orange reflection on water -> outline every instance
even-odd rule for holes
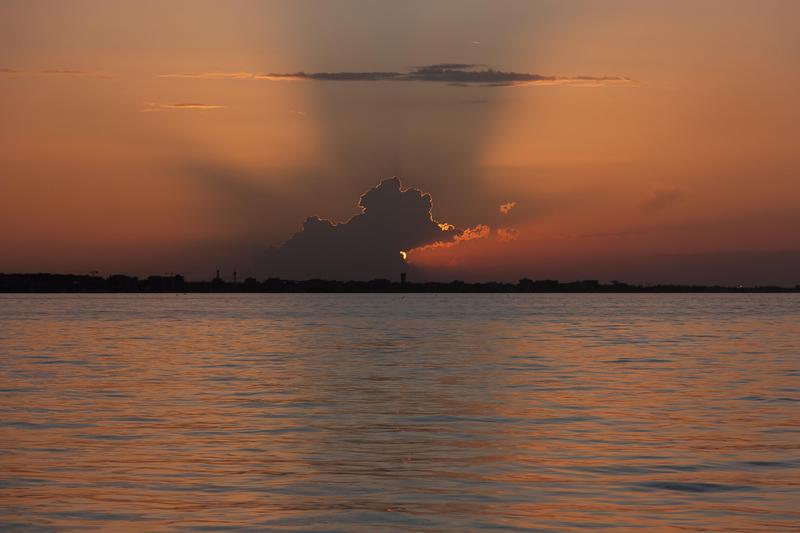
[[[615,529],[787,529],[798,520],[797,391],[800,301],[793,295],[277,295],[209,296],[158,295],[0,297],[2,370],[0,454],[0,518],[4,523],[64,530],[92,527],[117,530],[168,529],[177,527],[376,530],[472,530],[493,527],[569,530],[590,525]]]

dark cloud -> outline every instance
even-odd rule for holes
[[[292,279],[322,278],[343,280],[358,279],[393,278],[410,267],[404,262],[401,252],[457,236],[463,232],[450,225],[437,222],[432,216],[432,197],[417,189],[402,189],[399,178],[389,178],[362,194],[358,205],[362,212],[346,222],[338,224],[315,216],[308,218],[300,231],[278,248],[274,248],[267,253],[265,268],[269,275]]]
[[[457,63],[440,63],[438,64],[428,65],[413,67],[414,69],[419,71],[428,70],[453,69],[470,69],[480,67],[484,65],[479,64]]]
[[[309,73],[305,72],[287,73],[275,73],[253,76],[257,78],[276,80],[349,81],[407,81],[443,83],[455,86],[469,86],[476,85],[494,87],[533,84],[549,85],[562,84],[594,85],[610,83],[631,83],[630,79],[625,77],[607,76],[596,77],[592,76],[555,76],[481,68],[481,65],[461,63],[441,63],[432,65],[415,67],[406,72],[325,72]]]
[[[474,86],[497,87],[524,85],[570,85],[597,86],[615,84],[631,84],[632,80],[626,77],[610,76],[566,76],[544,75],[533,73],[496,70],[482,65],[462,63],[441,63],[431,65],[414,67],[407,72],[385,71],[369,71],[363,72],[353,71],[276,73],[260,74],[252,72],[218,72],[195,74],[167,74],[159,76],[166,78],[211,79],[293,81],[303,80],[312,81],[345,82],[357,81],[362,82],[393,81],[441,83],[459,87]]]

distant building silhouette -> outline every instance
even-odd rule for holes
[[[367,281],[338,281],[315,278],[303,281],[285,280],[273,277],[263,281],[250,277],[242,283],[225,283],[217,272],[217,276],[211,281],[187,281],[179,274],[149,276],[143,279],[133,276],[117,274],[104,278],[98,276],[33,273],[0,274],[0,293],[56,293],[63,292],[80,293],[103,292],[191,292],[195,293],[216,292],[268,292],[304,293],[311,292],[346,293],[394,292],[407,293],[559,293],[647,293],[800,292],[800,285],[790,288],[774,286],[737,287],[690,285],[633,285],[617,281],[605,285],[596,280],[583,280],[568,282],[560,282],[556,280],[532,280],[525,277],[515,284],[504,282],[485,282],[469,283],[459,280],[449,282],[409,282],[405,272],[401,272],[399,283],[380,278]]]

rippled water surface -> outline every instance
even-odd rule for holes
[[[576,295],[78,295],[0,296],[0,519],[2,529],[67,530],[181,530],[468,531],[481,529],[555,531],[604,528],[615,530],[797,531],[800,527],[800,297],[796,295]]]

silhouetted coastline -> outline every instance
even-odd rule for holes
[[[522,279],[517,283],[492,282],[472,283],[457,280],[449,282],[408,282],[404,275],[399,283],[386,279],[375,279],[368,281],[340,281],[317,279],[298,281],[270,278],[260,281],[254,278],[248,278],[243,281],[226,281],[218,277],[210,281],[186,281],[182,275],[137,277],[117,274],[108,276],[37,273],[33,274],[18,273],[14,274],[0,274],[0,293],[795,293],[800,292],[800,285],[791,288],[775,286],[736,287],[713,285],[639,285],[620,282],[602,283],[596,280],[567,281]]]

